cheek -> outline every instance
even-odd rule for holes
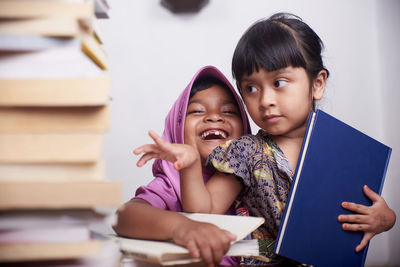
[[[248,106],[247,109],[248,114],[250,117],[250,118],[254,120],[257,119],[257,116],[259,112],[258,113],[258,108],[254,106]]]
[[[209,155],[213,150],[212,148],[206,147],[198,146],[198,150],[201,158],[202,160],[206,160],[207,159]]]
[[[237,119],[239,120],[232,122],[232,126],[233,130],[232,135],[233,138],[237,138],[243,135],[243,125],[241,119]]]
[[[193,130],[187,129],[185,129],[184,132],[184,143],[187,144],[191,145],[195,145],[194,142],[195,142],[194,140],[195,136]]]
[[[194,131],[193,125],[189,122],[191,121],[187,121],[185,122],[184,131],[184,142],[185,144],[189,144],[193,145],[192,142],[193,144]]]

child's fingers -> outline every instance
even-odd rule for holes
[[[223,230],[230,240],[231,242],[236,241],[237,237],[237,236],[226,230]]]
[[[365,233],[362,240],[358,246],[356,248],[356,252],[359,252],[366,247],[368,243],[372,238],[375,235],[371,233]]]
[[[133,152],[136,156],[137,155],[141,154],[143,150],[143,146],[141,146],[139,147],[134,149]]]
[[[342,229],[348,231],[368,231],[370,227],[369,226],[368,224],[350,223],[343,223],[342,225]]]
[[[168,149],[171,144],[168,142],[167,142],[164,140],[153,131],[150,130],[149,133],[149,135],[154,141],[158,146],[160,146],[161,149]]]
[[[145,144],[147,145],[143,145],[133,150],[133,153],[136,155],[138,155],[142,153],[157,152],[159,152],[159,150],[157,146],[153,144]]]
[[[343,208],[354,212],[360,214],[368,214],[368,209],[369,207],[359,204],[358,204],[351,202],[342,202],[342,206]]]
[[[150,160],[154,158],[158,158],[157,155],[159,154],[155,153],[145,153],[138,161],[136,165],[139,167],[143,166],[144,165]]]
[[[200,253],[197,247],[195,242],[193,241],[195,240],[191,240],[187,243],[186,247],[191,255],[195,258],[199,258],[200,257]]]
[[[208,266],[212,266],[214,262],[214,260],[213,253],[210,246],[209,245],[205,246],[201,244],[198,244],[200,252],[200,255],[203,260],[206,264]]]
[[[154,140],[154,142],[158,144],[160,143],[164,143],[165,141],[153,131],[151,129],[148,133],[150,137]]]
[[[368,216],[359,214],[346,214],[344,215],[339,215],[338,217],[338,221],[344,223],[349,223],[349,225],[362,224],[368,225]]]
[[[364,193],[372,202],[376,202],[380,200],[382,198],[379,195],[372,190],[366,185],[364,185],[363,189]]]
[[[182,168],[182,164],[178,161],[175,161],[174,163],[174,167],[176,170],[180,170]]]

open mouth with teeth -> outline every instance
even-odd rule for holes
[[[202,138],[200,139],[207,140],[224,139],[226,139],[229,135],[226,131],[219,129],[210,129],[201,133],[200,137]]]

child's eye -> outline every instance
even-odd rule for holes
[[[237,115],[240,113],[236,110],[226,110],[222,112],[225,114],[236,115]]]
[[[201,110],[191,110],[186,113],[188,114],[200,114],[204,112]]]
[[[287,81],[283,80],[278,80],[274,82],[274,86],[278,88],[281,87],[285,86],[287,83]]]
[[[246,90],[248,93],[252,93],[258,90],[257,89],[255,86],[246,86]]]

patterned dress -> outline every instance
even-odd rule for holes
[[[233,174],[238,178],[244,187],[237,199],[241,206],[238,212],[241,216],[248,210],[250,216],[257,216],[265,218],[265,223],[252,234],[253,238],[258,238],[260,246],[260,251],[264,257],[260,257],[264,262],[278,262],[282,260],[272,252],[288,197],[290,187],[293,177],[293,173],[286,157],[277,145],[268,135],[264,130],[260,130],[256,135],[246,135],[234,140],[228,142],[223,145],[216,148],[209,156],[206,165],[226,174]],[[254,259],[244,259],[244,264],[258,264]]]

